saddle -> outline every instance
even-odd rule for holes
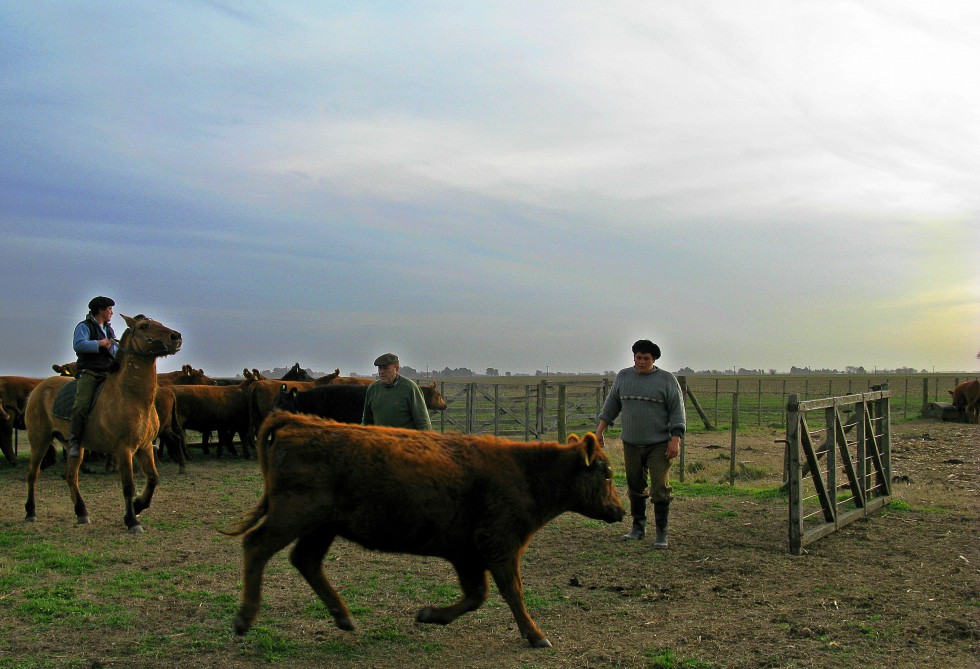
[[[71,414],[77,390],[77,379],[72,379],[63,386],[56,396],[52,408],[52,415],[60,419],[67,420],[71,420]],[[104,385],[104,381],[97,386],[92,398],[92,402],[88,410],[90,412],[102,391]]]

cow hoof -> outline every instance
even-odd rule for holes
[[[142,525],[137,524],[129,528],[129,534],[141,534],[145,531]]]
[[[89,516],[85,515],[83,516],[78,516],[77,519],[77,524],[81,525],[85,525],[90,524]]]
[[[250,623],[246,622],[242,617],[236,615],[233,621],[234,630],[236,635],[241,636],[246,634],[250,627]]]
[[[533,648],[550,648],[553,646],[548,639],[543,637],[535,641],[530,642],[530,646]]]

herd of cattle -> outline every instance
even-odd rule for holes
[[[96,402],[100,425],[93,438],[101,445],[113,435],[100,424],[126,412],[137,421],[131,426],[119,423],[119,434],[140,434],[140,425],[160,423],[156,438],[183,467],[185,460],[184,428],[217,433],[226,447],[237,432],[246,456],[255,445],[264,481],[262,500],[229,535],[243,535],[243,592],[234,624],[235,633],[246,634],[258,614],[264,566],[276,552],[295,542],[290,559],[329,610],[340,630],[354,630],[350,611],[323,571],[323,560],[335,538],[344,537],[369,549],[442,557],[455,567],[462,591],[461,599],[447,606],[426,606],[417,612],[416,622],[445,624],[485,603],[491,576],[531,647],[550,647],[550,642],[530,617],[523,599],[520,558],[537,530],[567,511],[613,524],[626,515],[614,485],[609,460],[594,434],[570,437],[566,442],[515,442],[495,437],[359,425],[367,387],[361,379],[339,377],[339,370],[320,379],[298,380],[298,364],[283,379],[269,380],[246,368],[242,381],[222,386],[186,364],[180,372],[153,376],[140,373],[152,357],[171,354],[180,348],[180,334],[172,331],[169,349],[144,354],[105,384],[116,392],[125,373],[148,384],[141,401],[134,395],[125,411],[105,409]],[[37,521],[34,486],[42,455],[67,421],[48,420],[58,388],[72,380],[72,365],[54,365],[59,376],[40,379],[0,376],[0,419],[5,429],[4,454],[15,465],[9,431],[29,424],[32,450],[28,476],[27,522]],[[93,449],[127,457],[123,486],[127,525],[132,533],[143,531],[136,516],[148,507],[158,477],[149,446],[118,444],[115,449]],[[88,523],[88,514],[77,485],[79,458],[69,458],[66,475],[79,523]],[[136,499],[132,477],[134,450],[147,477],[147,487]],[[444,410],[447,405],[434,384],[422,388],[429,410]],[[140,316],[134,322],[164,329],[157,323]]]
[[[491,575],[522,633],[532,647],[550,647],[550,642],[532,620],[524,604],[520,570],[521,556],[535,533],[556,516],[569,511],[613,524],[626,515],[617,493],[607,457],[593,434],[569,437],[568,442],[515,442],[488,436],[361,426],[367,379],[341,378],[339,370],[319,379],[308,378],[297,363],[282,379],[266,380],[255,370],[243,369],[243,380],[222,384],[186,364],[179,372],[157,374],[155,393],[151,376],[142,406],[144,420],[153,396],[161,446],[183,469],[188,457],[184,430],[218,434],[219,455],[238,434],[245,458],[255,448],[265,484],[258,504],[229,535],[243,537],[243,592],[233,627],[238,634],[246,633],[258,615],[264,569],[271,556],[293,543],[290,559],[330,612],[340,630],[353,630],[352,614],[323,571],[324,559],[336,537],[343,537],[370,549],[442,557],[456,569],[463,596],[451,605],[423,607],[416,615],[417,622],[444,624],[481,606],[488,596]],[[53,365],[60,377],[48,377],[28,406],[28,397],[43,379],[0,377],[0,446],[10,464],[17,464],[10,439],[13,428],[25,429],[25,406],[34,436],[41,395],[71,381],[73,365]],[[129,530],[140,529],[135,515],[149,506],[156,474],[152,456],[143,455],[149,485],[134,501],[132,480],[123,484]],[[974,379],[949,391],[962,419],[976,423],[980,400],[980,383]],[[77,487],[78,459],[71,458],[68,478],[80,524],[88,520]],[[41,453],[33,443],[26,520],[36,520],[32,477]],[[422,387],[429,410],[444,410],[447,405],[434,384]],[[179,333],[171,333],[176,343],[152,356],[172,354],[179,348]],[[44,450],[53,432],[45,431],[35,440]]]
[[[265,417],[275,408],[297,411],[350,423],[361,422],[366,386],[373,380],[361,377],[341,377],[339,369],[320,378],[312,378],[297,363],[280,379],[267,379],[256,369],[243,369],[242,379],[212,379],[202,370],[185,364],[180,371],[157,373],[158,386],[155,401],[160,427],[157,436],[161,450],[178,463],[182,473],[191,457],[185,434],[186,429],[202,433],[201,449],[208,455],[211,434],[217,435],[217,453],[219,457],[226,451],[237,455],[233,440],[237,434],[245,458],[251,457],[258,429]],[[24,413],[29,395],[42,379],[16,376],[0,376],[0,450],[10,465],[17,465],[13,436],[13,429],[25,430]],[[433,411],[445,410],[447,405],[434,382],[421,386],[428,408]],[[75,363],[52,365],[52,369],[67,383],[73,378]]]

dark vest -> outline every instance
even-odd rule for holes
[[[90,370],[103,373],[107,372],[113,367],[114,359],[107,349],[99,348],[98,353],[89,353],[79,354],[77,358],[76,376],[84,370]],[[102,335],[99,330],[98,326],[92,318],[87,317],[84,321],[89,330],[89,339],[97,341],[101,339]],[[107,323],[104,328],[107,337],[111,339],[115,338],[111,325]]]

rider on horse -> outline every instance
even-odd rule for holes
[[[73,348],[77,355],[77,365],[76,369],[77,387],[75,399],[71,413],[69,440],[69,457],[76,457],[80,455],[80,445],[95,392],[107,375],[116,365],[115,357],[118,351],[118,343],[110,323],[113,312],[114,301],[108,297],[97,296],[88,303],[89,313],[75,328],[73,338]]]

